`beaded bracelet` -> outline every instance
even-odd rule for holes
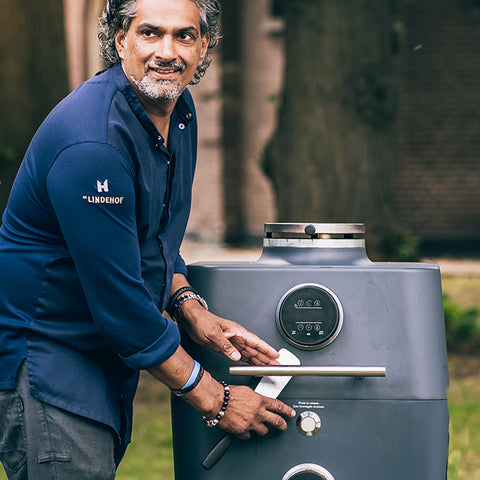
[[[227,408],[230,396],[230,389],[228,385],[223,381],[220,382],[224,388],[224,400],[221,409],[214,419],[210,420],[203,416],[203,419],[207,427],[215,427],[223,417]]]

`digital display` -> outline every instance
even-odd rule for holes
[[[277,324],[281,333],[288,342],[302,349],[317,349],[326,346],[336,338],[343,324],[343,309],[336,295],[326,287],[315,284],[303,284],[290,289],[282,298],[277,309]]]

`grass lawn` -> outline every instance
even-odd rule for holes
[[[448,476],[448,480],[480,480],[480,357],[449,355],[450,385],[448,392],[450,419],[450,446]]]

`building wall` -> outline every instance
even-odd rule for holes
[[[70,85],[71,89],[76,88],[79,84],[102,68],[97,39],[97,27],[98,19],[105,3],[104,0],[64,0],[64,8],[67,48],[70,77]]]
[[[399,63],[399,101],[398,162],[396,170],[396,199],[401,224],[429,242],[447,242],[462,244],[477,242],[477,251],[480,241],[480,2],[473,0],[416,0],[408,3],[400,12],[400,18],[406,29],[406,37],[400,48]]]
[[[397,61],[399,76],[399,112],[394,190],[400,226],[427,240],[475,244],[480,238],[480,89],[478,80],[480,68],[480,0],[417,0],[400,2],[399,17],[407,36],[400,40]],[[283,65],[281,23],[271,16],[272,0],[244,0],[243,37],[245,54],[243,76],[245,105],[241,114],[245,123],[246,161],[248,174],[247,193],[248,228],[253,236],[260,236],[264,223],[275,220],[275,202],[270,184],[261,171],[260,164],[263,149],[275,126],[275,102],[271,100],[280,92]],[[221,106],[220,59],[217,55],[201,83],[191,89],[196,101],[199,124],[199,151],[191,217],[187,233],[190,237],[207,241],[221,241],[224,227],[221,136],[222,132]],[[96,25],[104,0],[64,0],[72,89],[101,67],[96,40]]]

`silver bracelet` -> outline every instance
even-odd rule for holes
[[[181,307],[184,302],[191,299],[197,300],[206,310],[208,310],[208,306],[205,300],[201,296],[197,294],[192,292],[188,292],[181,295],[176,301],[174,305],[176,314]]]

